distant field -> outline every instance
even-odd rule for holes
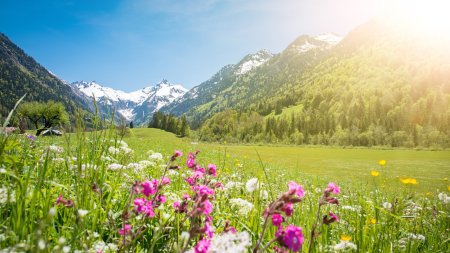
[[[208,161],[213,161],[229,171],[236,169],[243,170],[247,173],[253,174],[261,172],[261,166],[259,162],[258,153],[263,163],[270,171],[272,176],[285,175],[285,180],[294,179],[304,177],[322,180],[332,180],[344,182],[357,182],[363,184],[381,184],[390,189],[402,189],[403,186],[399,179],[403,177],[411,177],[417,179],[418,184],[407,188],[422,192],[446,191],[449,184],[447,180],[450,176],[450,151],[423,151],[396,149],[392,150],[362,149],[357,148],[351,149],[332,147],[306,147],[284,146],[257,146],[198,143],[193,143],[188,139],[180,139],[169,133],[157,129],[137,128],[132,130],[131,135],[123,139],[135,150],[137,158],[144,158],[147,151],[151,149],[155,151],[171,154],[174,149],[180,149],[185,152],[199,150],[204,151],[201,157]],[[370,175],[371,170],[377,170],[380,174],[377,178]],[[386,166],[378,166],[378,160],[387,160]]]

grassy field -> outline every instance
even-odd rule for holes
[[[235,167],[236,163],[249,165],[249,173],[253,173],[255,169],[261,168],[259,160],[267,167],[287,175],[292,179],[307,177],[316,177],[323,180],[354,181],[371,185],[374,181],[381,183],[389,189],[394,190],[403,188],[400,178],[410,177],[415,178],[418,183],[411,190],[422,192],[428,192],[445,191],[450,184],[447,180],[450,176],[450,151],[433,151],[402,149],[390,149],[386,150],[361,148],[317,147],[271,146],[261,146],[197,143],[192,144],[191,140],[177,138],[172,134],[156,129],[136,128],[124,139],[136,152],[137,157],[142,159],[150,148],[156,151],[170,154],[174,149],[181,149],[185,151],[191,151],[200,150],[206,152],[207,159],[211,159],[224,168],[231,169]],[[372,170],[378,171],[379,175],[376,179],[370,175]],[[381,167],[378,163],[379,160],[386,160],[386,165]]]
[[[62,137],[44,137],[35,139],[24,135],[0,135],[0,252],[197,252],[272,252],[277,248],[294,252],[449,252],[450,203],[448,178],[450,165],[449,151],[435,151],[352,149],[320,147],[262,146],[196,143],[186,137],[182,139],[161,130],[138,128],[132,130],[122,139],[116,135],[114,130],[72,134],[66,134]],[[188,159],[188,152],[201,150],[195,159]],[[183,157],[173,157],[174,150],[182,150]],[[212,172],[210,163],[217,165],[217,176]],[[188,160],[195,161],[193,168],[187,168]],[[180,165],[179,169],[167,170],[168,166]],[[378,160],[385,160],[387,165],[380,165]],[[227,231],[232,228],[237,230],[236,234]],[[410,178],[403,184],[401,179]]]

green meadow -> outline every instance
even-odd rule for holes
[[[241,169],[251,174],[258,173],[262,166],[286,175],[291,179],[307,177],[325,181],[330,180],[367,184],[371,186],[381,184],[391,190],[404,189],[400,178],[415,178],[418,184],[408,189],[419,192],[427,192],[446,191],[450,174],[450,151],[446,150],[433,151],[425,150],[399,149],[355,148],[303,146],[247,145],[198,143],[187,138],[181,139],[172,134],[158,129],[137,128],[132,130],[124,139],[136,152],[137,158],[142,158],[149,149],[170,154],[174,149],[181,149],[185,151],[201,150],[205,156],[228,170]],[[371,171],[379,171],[379,176],[371,177]],[[379,160],[386,160],[386,165],[381,167],[378,163]],[[236,164],[248,165],[245,168],[236,167]]]
[[[131,129],[122,139],[112,127],[110,130],[66,134],[62,137],[39,137],[35,140],[25,135],[0,135],[0,180],[0,252],[199,252],[203,252],[207,243],[209,252],[273,252],[277,250],[288,252],[449,252],[450,203],[448,178],[450,165],[449,151],[285,146],[254,146],[206,143],[200,143],[156,129],[140,128]],[[188,168],[193,160],[187,155],[198,150],[194,168]],[[217,172],[210,172],[211,163],[217,166]],[[184,154],[180,157],[174,157],[176,149]],[[279,217],[277,224],[273,217]]]

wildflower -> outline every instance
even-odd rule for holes
[[[36,141],[36,137],[32,135],[27,134],[27,136],[26,134],[27,138],[33,141]]]
[[[329,212],[329,219],[327,214],[323,218],[323,223],[326,225],[328,225],[336,221],[337,222],[339,222],[339,219],[337,215],[331,212]]]
[[[413,178],[401,178],[400,181],[404,184],[411,184],[415,185],[418,184],[417,180]]]
[[[123,168],[124,166],[120,164],[115,163],[111,163],[113,164],[108,165],[108,169],[111,170],[118,170]]]
[[[239,198],[234,198],[230,199],[230,206],[237,209],[239,214],[243,216],[249,215],[247,214],[250,213],[253,208],[254,207],[252,203],[251,203],[246,200]]]
[[[71,250],[70,246],[64,246],[62,249],[63,253],[69,253]]]
[[[119,230],[119,234],[123,236],[131,234],[132,225],[126,224],[124,224],[123,228]]]
[[[424,238],[426,237],[420,234],[416,234],[410,233],[406,235],[411,239],[416,240],[425,241],[426,238]]]
[[[447,185],[447,190],[450,191],[450,184],[448,187]]]
[[[374,170],[371,171],[371,176],[376,177],[379,175],[379,172]]]
[[[186,162],[187,167],[192,169],[193,168],[196,166],[195,156],[194,154],[190,152],[188,155],[188,158]]]
[[[208,252],[213,253],[222,253],[226,252],[233,253],[243,253],[248,252],[248,249],[251,245],[251,240],[249,234],[245,231],[237,233],[233,233],[227,232],[214,237],[209,245]]]
[[[49,210],[48,215],[52,217],[56,215],[56,212],[55,208],[51,207]]]
[[[127,147],[123,146],[121,146],[120,149],[124,154],[129,154],[133,152],[133,150]]]
[[[212,164],[209,164],[208,167],[208,174],[214,177],[216,176],[216,169],[217,171],[216,165]]]
[[[113,154],[114,155],[119,153],[121,151],[119,149],[112,146],[108,148],[108,153]]]
[[[154,153],[150,155],[149,158],[150,160],[157,161],[162,161],[163,159],[163,155],[160,153]]]
[[[40,250],[44,250],[46,248],[46,244],[44,240],[40,239],[38,242],[38,247]]]
[[[178,209],[180,205],[180,202],[179,201],[175,201],[173,204],[173,207],[174,209]]]
[[[275,226],[279,227],[283,221],[284,219],[282,215],[278,214],[273,214],[272,217],[272,224]]]
[[[171,180],[167,177],[163,177],[161,181],[161,185],[167,185],[171,183]]]
[[[385,161],[387,160],[379,160],[378,163],[380,166],[385,166],[387,162]]]
[[[194,190],[201,196],[206,195],[214,195],[214,191],[212,189],[208,188],[209,187],[205,185],[201,185],[197,187],[194,186]]]
[[[376,224],[377,222],[378,221],[374,218],[370,218],[369,220],[369,224],[372,225]]]
[[[327,185],[327,189],[325,191],[330,193],[339,194],[340,192],[340,187],[336,184],[332,182],[331,182]]]
[[[166,197],[163,195],[159,195],[159,193],[156,199],[157,202],[161,204],[166,202]]]
[[[443,193],[439,193],[438,195],[438,199],[446,204],[449,203],[450,203],[450,197],[448,196],[446,195],[448,194]]]
[[[178,150],[176,150],[174,156],[177,157],[181,157],[183,155],[182,151]]]
[[[88,211],[89,210],[78,209],[77,212],[80,217],[83,217],[87,215]]]
[[[52,152],[57,153],[57,154],[62,153],[64,152],[64,148],[59,146],[53,145],[49,145],[47,149]]]
[[[211,213],[213,208],[212,204],[209,200],[205,200],[201,205],[200,210],[201,212],[202,210],[203,214],[207,215]]]
[[[342,236],[340,237],[342,241],[349,241],[353,238],[351,236],[343,234],[344,235],[340,235]]]
[[[281,210],[288,216],[291,216],[293,213],[293,203],[289,202],[287,203],[283,206]]]
[[[152,179],[152,180],[149,181],[149,180],[142,182],[141,185],[143,189],[143,194],[148,197],[149,195],[154,194],[155,194],[157,190],[158,182],[156,179]]]
[[[290,225],[286,227],[286,229],[279,234],[280,240],[279,238],[279,242],[281,245],[286,247],[294,252],[297,252],[301,250],[302,245],[304,241],[304,238],[301,227],[297,227],[294,225]]]
[[[336,251],[346,250],[349,249],[353,250],[357,250],[357,246],[354,244],[348,241],[341,240],[340,243],[337,244],[332,248]]]
[[[135,209],[137,213],[142,213],[146,215],[148,217],[154,217],[155,215],[153,208],[152,202],[150,199],[150,201],[143,198],[137,198],[135,199],[134,200],[134,204],[136,207],[136,209]]]
[[[15,202],[15,192],[12,190],[7,190],[9,189],[5,187],[1,187],[0,190],[0,204],[5,204],[9,202]]]
[[[247,181],[246,186],[247,191],[250,193],[251,193],[258,189],[258,179],[256,178],[251,178],[251,179]]]
[[[392,208],[392,204],[388,202],[385,202],[382,204],[383,208],[387,209],[391,209]]]
[[[210,245],[211,241],[203,239],[203,240],[198,241],[196,246],[195,247],[195,253],[207,253]]]
[[[303,198],[305,196],[305,192],[302,186],[300,185],[299,185],[293,181],[290,181],[288,185],[289,189],[289,193],[290,195],[295,194],[300,198]]]

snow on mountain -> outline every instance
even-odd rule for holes
[[[296,42],[291,45],[291,48],[299,53],[304,53],[316,48],[321,49],[328,49],[337,45],[342,39],[343,38],[332,33],[325,33],[327,34],[323,34],[315,36],[309,37],[311,36],[301,36]]]
[[[154,86],[147,87],[131,92],[127,92],[100,85],[94,81],[90,82],[81,81],[72,83],[71,86],[76,88],[87,96],[91,98],[95,97],[99,105],[105,106],[116,110],[124,118],[128,121],[134,120],[138,117],[146,117],[143,112],[137,113],[136,109],[146,104],[155,104],[154,109],[147,113],[152,113],[167,104],[184,95],[187,91],[187,89],[180,85],[172,84],[165,79]]]
[[[273,54],[266,50],[261,50],[255,54],[251,54],[246,57],[238,64],[239,68],[236,72],[237,75],[241,75],[246,73],[251,70],[259,66],[269,60],[273,55]]]

